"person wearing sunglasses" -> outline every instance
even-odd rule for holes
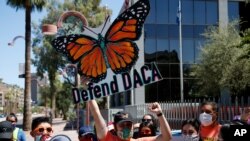
[[[117,113],[114,117],[114,125],[116,133],[116,135],[114,135],[108,131],[108,128],[106,127],[106,123],[104,119],[101,114],[99,107],[95,100],[90,100],[92,101],[88,101],[89,107],[90,105],[90,110],[94,118],[95,126],[96,126],[97,136],[100,141],[167,141],[171,140],[172,136],[170,127],[165,117],[159,104],[159,103],[156,102],[149,105],[148,110],[153,113],[157,115],[159,122],[161,126],[161,134],[157,136],[145,137],[140,138],[136,139],[132,138],[133,132],[133,121],[128,113],[123,112]]]
[[[53,133],[52,124],[50,121],[51,120],[47,117],[38,117],[34,119],[33,118],[32,125],[32,132],[31,130],[30,134],[34,139],[34,141],[49,141],[51,138]]]
[[[199,119],[201,123],[200,130],[200,136],[202,140],[209,140],[214,141],[218,140],[221,126],[218,121],[218,107],[216,103],[214,102],[206,101],[208,102],[203,102],[200,106],[201,112],[199,116]]]
[[[144,122],[148,122],[155,125],[153,126],[157,126],[156,125],[155,117],[151,114],[146,114],[143,116],[141,121]]]
[[[156,136],[156,129],[154,125],[150,122],[142,122],[139,127],[139,132],[138,130],[139,136],[139,137],[143,137]]]
[[[11,122],[14,130],[13,132],[13,136],[12,140],[15,141],[26,141],[26,136],[22,129],[21,129],[17,127],[16,126],[16,125],[18,121],[17,116],[13,113],[9,113],[11,114],[7,115],[6,120],[7,121]]]
[[[142,117],[141,121],[142,122],[138,124],[138,130],[135,130],[133,136],[133,138],[136,138],[144,136],[145,135],[140,135],[139,128],[141,126],[147,126],[145,125],[149,126],[153,126],[151,127],[155,129],[151,129],[153,130],[154,133],[155,131],[155,135],[159,135],[158,131],[157,130],[157,125],[155,119],[155,117],[151,114],[146,114]]]

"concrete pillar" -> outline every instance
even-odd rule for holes
[[[219,27],[223,28],[227,26],[228,22],[228,0],[218,0],[219,19]]]

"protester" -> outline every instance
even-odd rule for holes
[[[139,137],[143,137],[156,136],[156,129],[154,125],[152,123],[148,122],[142,122],[139,127],[139,132],[138,130],[139,136]]]
[[[0,122],[0,141],[12,141],[12,138],[14,129],[11,122],[7,121],[4,121]]]
[[[13,137],[12,140],[15,141],[26,141],[26,136],[22,129],[21,129],[17,127],[16,126],[16,125],[18,121],[17,116],[13,113],[9,113],[11,114],[7,115],[6,120],[12,123],[12,125],[14,129],[13,133]]]
[[[35,141],[49,141],[51,138],[53,132],[52,123],[51,123],[49,118],[47,117],[36,117],[38,118],[33,119],[32,124],[32,131],[30,133],[31,136],[33,137]]]
[[[89,101],[90,110],[94,118],[95,124],[96,126],[97,136],[100,141],[167,141],[171,140],[172,136],[171,135],[171,130],[167,121],[164,115],[160,106],[157,102],[150,104],[148,108],[150,112],[155,113],[158,117],[159,122],[161,125],[161,134],[157,136],[138,138],[139,139],[134,139],[132,138],[133,132],[133,122],[130,118],[128,114],[124,114],[116,115],[114,119],[114,124],[115,130],[117,135],[116,136],[109,132],[104,119],[103,118],[101,114],[98,106],[95,100],[90,100],[92,101]]]
[[[144,122],[148,122],[152,124],[157,128],[157,126],[155,118],[152,114],[145,114],[142,119],[141,122],[143,123]]]
[[[213,141],[218,140],[219,135],[221,126],[218,122],[217,120],[218,118],[218,108],[216,103],[214,102],[203,102],[200,107],[201,111],[199,118],[200,122],[201,122],[200,131],[200,136],[202,140],[209,140]]]
[[[199,133],[200,122],[196,119],[189,119],[182,122],[182,130],[181,128],[182,136],[182,140],[185,141],[198,141],[200,140]]]
[[[79,141],[97,141],[97,138],[94,132],[92,127],[90,126],[84,126],[80,128],[78,133],[78,137]]]
[[[250,125],[250,107],[246,107],[241,115],[237,116],[234,118],[234,122],[239,122],[244,125]]]
[[[142,123],[147,123],[152,124],[152,126],[156,129],[153,129],[154,133],[155,131],[157,136],[159,134],[157,130],[157,126],[155,118],[152,114],[146,114],[142,117],[141,122],[141,123],[138,123],[134,124],[134,131],[133,138],[137,138],[140,137],[139,132],[139,128],[141,124]]]

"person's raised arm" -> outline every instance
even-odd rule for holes
[[[168,141],[172,139],[171,130],[171,129],[163,113],[162,114],[162,110],[159,104],[160,103],[155,102],[155,103],[150,104],[148,108],[149,110],[150,111],[156,114],[158,118],[160,126],[161,134],[162,135],[159,135],[156,139],[156,141]]]
[[[94,117],[94,119],[97,135],[98,139],[103,139],[106,135],[108,131],[107,126],[106,128],[106,124],[100,112],[98,105],[95,100],[90,100],[92,101],[88,101],[89,107],[93,117]]]

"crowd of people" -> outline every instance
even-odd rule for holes
[[[144,115],[139,123],[134,123],[132,119],[129,114],[123,111],[115,113],[113,122],[106,123],[106,122],[102,116],[98,106],[95,100],[89,101],[90,110],[94,119],[94,127],[89,126],[85,126],[81,127],[78,131],[78,137],[79,141],[168,141],[173,140],[170,127],[166,118],[164,115],[160,105],[156,102],[149,105],[147,110],[155,115],[149,114]],[[245,109],[242,115],[236,117],[232,122],[222,125],[218,121],[218,108],[216,102],[203,102],[200,106],[200,114],[198,118],[188,119],[182,122],[181,131],[181,137],[183,141],[206,141],[229,140],[227,137],[231,125],[250,125],[250,107]],[[51,121],[48,117],[38,117],[34,119],[33,118],[30,134],[34,139],[34,141],[72,141],[69,137],[65,135],[59,135],[53,136],[53,129]],[[15,114],[11,113],[6,117],[6,121],[0,122],[0,141],[26,141],[25,133],[19,128],[15,126],[18,120]]]

